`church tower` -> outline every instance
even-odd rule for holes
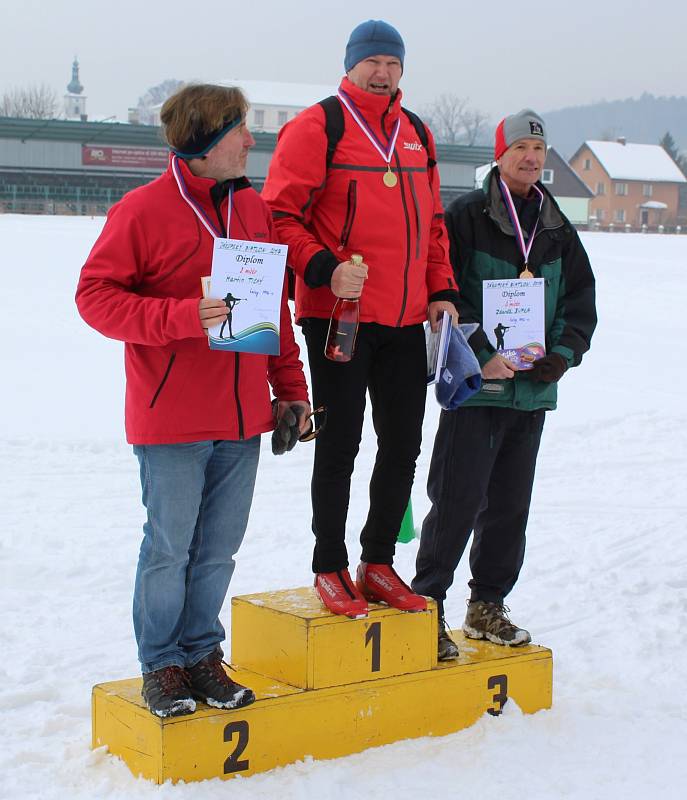
[[[76,55],[72,66],[72,77],[70,82],[67,87],[67,93],[64,97],[64,110],[66,119],[86,121],[87,117],[86,110],[86,96],[82,94],[83,87],[79,79],[79,64]]]

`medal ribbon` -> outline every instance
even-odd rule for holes
[[[180,194],[185,201],[192,209],[203,225],[213,238],[222,238],[221,232],[217,229],[204,210],[193,198],[189,192],[184,179],[182,171],[179,165],[179,159],[176,155],[172,157],[172,169]],[[226,225],[227,237],[229,237],[229,232],[233,200],[233,184],[231,184],[228,196],[227,221]]]
[[[539,213],[528,244],[526,244],[521,224],[509,189],[507,185],[499,175],[500,185],[508,213],[516,235],[516,239],[523,255],[525,269],[527,269],[529,256],[534,240],[544,199],[544,193],[533,183],[532,188],[540,195]]]
[[[394,150],[400,127],[400,116],[397,120],[392,131],[388,147],[384,146],[356,106],[353,100],[343,89],[339,88],[337,94],[339,98],[356,122],[386,163],[390,171],[390,161]]]

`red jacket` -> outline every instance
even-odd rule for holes
[[[281,313],[281,355],[273,357],[210,350],[199,319],[198,304],[201,297],[201,277],[210,274],[214,240],[181,196],[170,167],[165,174],[147,185],[130,192],[111,209],[104,228],[81,271],[75,300],[81,315],[87,323],[105,335],[125,342],[126,392],[125,422],[128,442],[135,444],[159,444],[221,439],[245,439],[273,428],[268,379],[280,400],[307,400],[307,390],[284,292]],[[269,211],[264,202],[245,179],[236,179],[230,235],[235,238],[275,242]],[[180,162],[188,190],[215,223],[218,217],[209,192],[216,181],[193,176],[184,162]],[[227,198],[221,204],[222,218],[226,220]]]
[[[428,171],[428,156],[411,121],[401,110],[400,90],[389,109],[389,97],[366,92],[344,78],[341,87],[350,95],[379,140],[385,143],[397,118],[401,125],[390,165],[400,180],[394,188],[385,187],[382,179],[387,167],[382,157],[344,107],[344,133],[337,146],[330,169],[326,170],[325,114],[319,103],[305,110],[282,128],[262,194],[272,211],[279,240],[289,246],[289,262],[296,274],[296,317],[328,317],[336,299],[327,285],[312,289],[303,281],[310,263],[341,262],[360,252],[369,268],[360,303],[360,320],[394,326],[415,324],[426,320],[428,297],[442,290],[457,290],[448,255],[448,243],[439,191],[439,175],[435,166]],[[430,156],[434,157],[434,140],[428,131]]]

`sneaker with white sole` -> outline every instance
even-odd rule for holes
[[[196,708],[196,704],[191,692],[187,673],[182,667],[172,665],[144,674],[141,694],[148,708],[154,715],[163,718],[192,714]]]
[[[457,659],[459,656],[459,650],[457,645],[451,637],[447,629],[445,619],[440,616],[438,627],[438,661],[448,661]]]
[[[467,637],[475,639],[486,639],[498,645],[519,646],[527,644],[532,640],[528,631],[518,627],[510,621],[507,615],[510,609],[503,604],[477,600],[468,602],[468,609],[463,627],[463,632]]]
[[[249,705],[256,700],[253,690],[233,681],[224,669],[223,656],[221,650],[216,650],[205,657],[187,670],[190,687],[193,697],[215,708],[228,709],[234,709]]]

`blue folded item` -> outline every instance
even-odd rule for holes
[[[445,365],[441,370],[435,390],[437,400],[444,410],[454,410],[474,394],[480,390],[482,382],[480,365],[467,340],[474,332],[479,325],[473,324],[460,324],[458,328],[452,327]]]

